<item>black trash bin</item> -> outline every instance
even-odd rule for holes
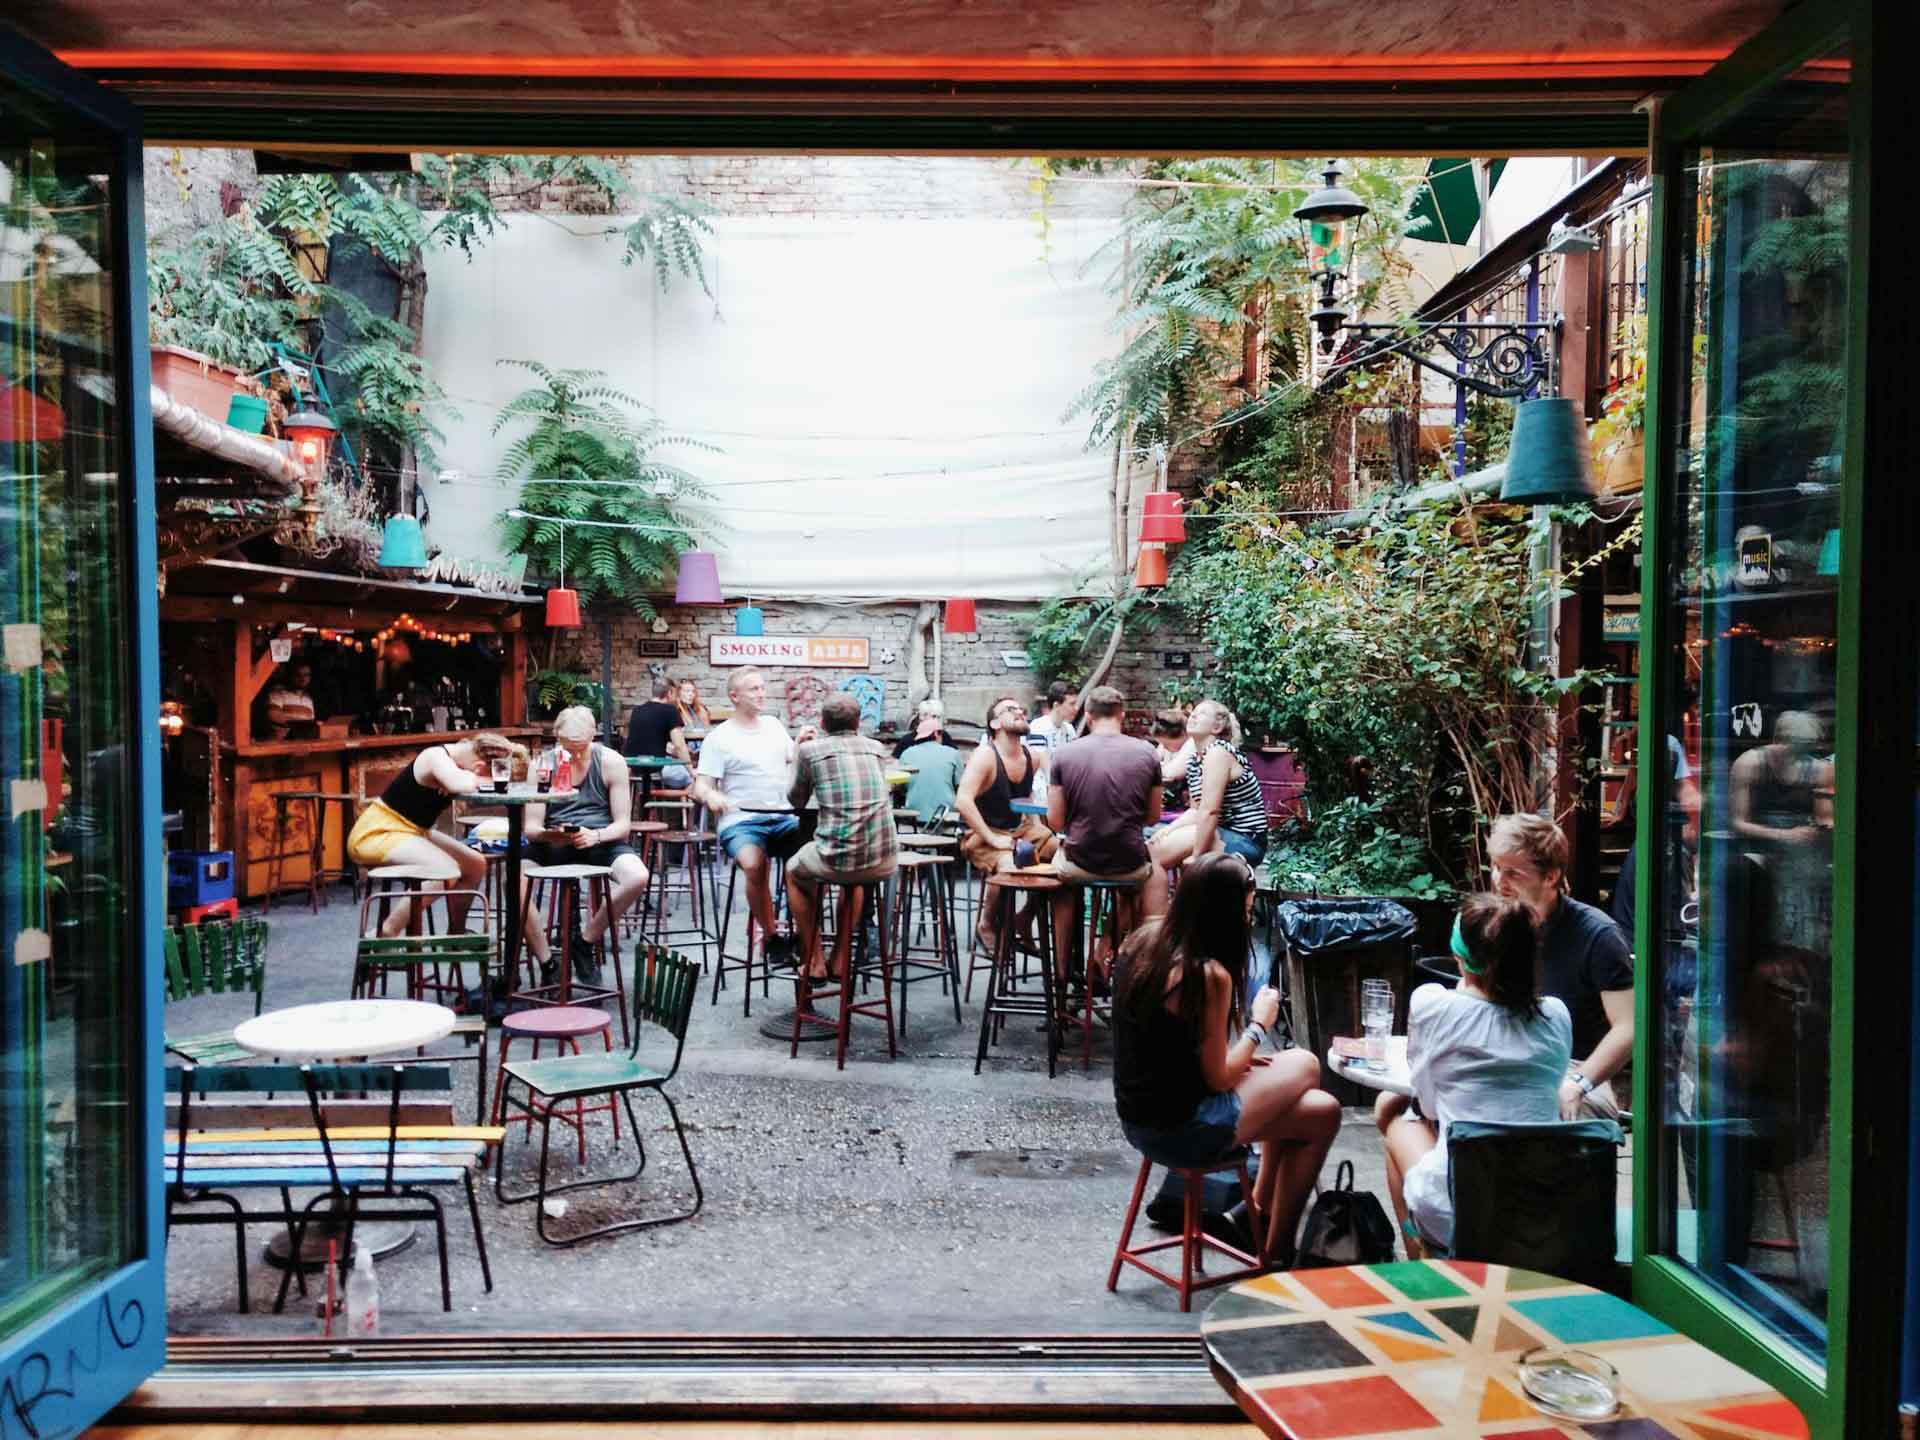
[[[1323,1062],[1333,1036],[1360,1034],[1359,993],[1362,979],[1378,977],[1391,981],[1396,998],[1395,1031],[1404,1031],[1409,979],[1418,926],[1416,915],[1404,905],[1388,899],[1359,898],[1287,899],[1278,903],[1275,919],[1288,967],[1289,985],[1307,1049]],[[1371,1105],[1375,1092],[1329,1073],[1321,1083],[1345,1105]]]

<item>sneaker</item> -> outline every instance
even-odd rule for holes
[[[556,958],[550,957],[540,963],[541,980],[544,985],[553,985],[558,983],[560,975],[560,967],[559,962]]]
[[[783,933],[777,932],[766,937],[764,942],[766,959],[770,963],[789,965],[795,963],[798,955],[798,939],[791,932]]]
[[[571,954],[573,975],[578,979],[590,985],[597,984],[601,978],[602,970],[596,947],[576,932],[571,938]]]

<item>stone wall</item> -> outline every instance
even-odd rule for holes
[[[766,634],[867,638],[871,663],[866,670],[766,667],[772,711],[785,717],[788,680],[813,675],[834,687],[853,674],[870,674],[885,684],[884,711],[889,720],[904,719],[916,697],[910,672],[914,623],[921,608],[911,603],[852,606],[769,601],[762,604]],[[709,664],[709,636],[734,634],[733,608],[669,607],[661,611],[664,633],[635,616],[611,622],[613,688],[620,718],[647,695],[653,666],[675,679],[692,678],[711,705],[724,706],[729,667]],[[979,721],[992,697],[1011,692],[1029,700],[1053,677],[1008,667],[1002,654],[1022,649],[1037,605],[980,602],[976,635],[940,635],[941,687],[951,718]],[[1167,703],[1167,685],[1199,671],[1209,658],[1189,626],[1171,618],[1118,655],[1110,681],[1126,693],[1130,709],[1149,710]],[[590,618],[586,625],[557,639],[554,662],[598,678],[601,672],[601,630]],[[672,659],[642,656],[641,643],[672,642],[677,652]],[[1188,653],[1193,671],[1166,668],[1162,656],[1168,651]],[[924,682],[931,684],[933,667],[932,636],[926,635]],[[939,606],[928,606],[933,628],[941,623]]]

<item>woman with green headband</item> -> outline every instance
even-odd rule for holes
[[[1390,1194],[1412,1258],[1430,1244],[1449,1245],[1453,1229],[1445,1131],[1453,1121],[1552,1122],[1560,1119],[1559,1087],[1571,1054],[1572,1026],[1568,1009],[1558,998],[1538,996],[1535,981],[1536,936],[1528,911],[1518,902],[1485,892],[1468,898],[1456,919],[1450,944],[1462,974],[1457,989],[1434,983],[1416,988],[1409,1002],[1408,1057],[1419,1114],[1408,1113],[1399,1097],[1383,1096],[1375,1114],[1384,1138]]]

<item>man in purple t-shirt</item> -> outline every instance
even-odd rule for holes
[[[1098,686],[1082,698],[1088,733],[1054,752],[1048,793],[1049,823],[1066,838],[1054,862],[1066,885],[1054,899],[1055,956],[1065,963],[1080,894],[1075,883],[1093,880],[1147,880],[1152,868],[1142,828],[1159,820],[1162,810],[1162,766],[1151,743],[1123,734],[1124,696],[1112,686]],[[1135,891],[1118,896],[1122,932],[1137,922]],[[1089,956],[1089,969],[1097,976],[1104,974],[1105,955]]]

